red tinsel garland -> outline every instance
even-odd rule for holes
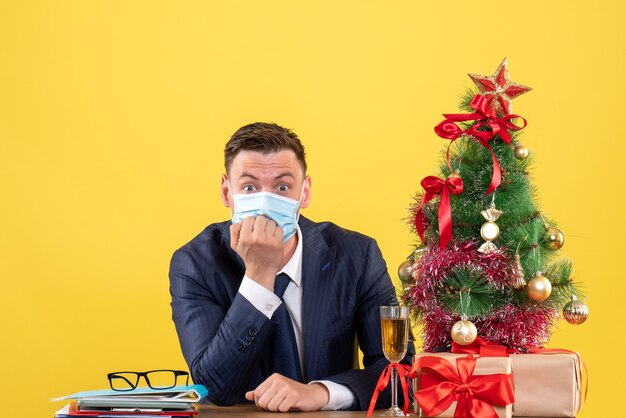
[[[516,264],[502,249],[487,254],[476,252],[478,243],[473,240],[463,242],[454,242],[442,251],[438,246],[428,246],[421,252],[419,266],[414,275],[416,281],[406,290],[405,301],[416,308],[423,326],[424,349],[428,351],[451,344],[450,328],[460,317],[451,314],[439,304],[437,297],[447,273],[456,266],[470,266],[482,271],[493,288],[502,290],[512,286]],[[481,319],[472,319],[481,337],[489,341],[506,346],[516,351],[524,351],[531,347],[542,347],[549,338],[551,327],[558,318],[558,314],[555,310],[532,304],[520,306],[505,305],[495,309],[492,313]]]

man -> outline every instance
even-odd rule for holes
[[[210,401],[220,405],[228,405],[247,400],[268,411],[336,409],[366,409],[381,371],[389,363],[382,355],[379,306],[398,304],[385,264],[374,240],[327,222],[315,223],[299,215],[301,210],[309,206],[311,195],[311,178],[307,175],[304,149],[298,137],[292,132],[275,124],[255,123],[239,128],[224,148],[226,175],[222,175],[221,196],[224,205],[230,209],[232,221],[212,224],[190,242],[174,253],[170,269],[170,286],[173,316],[184,356],[195,381],[207,387]],[[353,370],[355,335],[364,354],[364,370]],[[380,405],[389,402],[388,394],[380,397]]]

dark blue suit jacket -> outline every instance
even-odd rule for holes
[[[301,216],[299,223],[303,239],[302,265],[304,352],[304,373],[306,381],[326,379],[347,386],[356,396],[355,408],[366,409],[381,371],[389,363],[382,355],[379,306],[397,304],[395,292],[376,241],[363,235],[343,229],[331,223],[315,223]],[[174,253],[169,270],[173,317],[183,353],[194,380],[208,388],[209,400],[217,404],[228,405],[243,401],[245,392],[253,389],[272,374],[268,367],[268,346],[275,324],[237,292],[246,270],[242,260],[230,247],[229,221],[210,225],[191,241]],[[364,370],[353,370],[355,335],[364,354]],[[390,402],[388,393],[380,397],[380,407]]]

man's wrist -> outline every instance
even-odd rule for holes
[[[320,410],[325,407],[328,403],[330,398],[330,393],[327,387],[323,384],[319,382],[312,382],[308,385],[314,389],[315,404]]]
[[[238,290],[238,292],[246,299],[259,311],[263,313],[268,319],[271,319],[275,311],[280,305],[282,302],[274,293],[249,277],[245,275]]]
[[[244,275],[248,277],[254,281],[271,291],[273,291],[274,287],[275,279],[277,271],[270,270],[266,269],[261,269],[247,268]]]
[[[325,386],[328,391],[329,395],[328,401],[326,405],[322,406],[322,410],[341,410],[350,409],[354,405],[356,398],[354,394],[347,386],[327,380],[311,381],[309,384],[321,384]]]

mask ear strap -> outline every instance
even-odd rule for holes
[[[228,192],[230,193],[231,197],[235,197],[234,196],[230,187],[230,181],[228,177],[227,179],[227,184]]]
[[[299,199],[298,206],[299,211],[296,218],[296,223],[298,223],[301,213],[301,205],[304,192],[305,185],[305,181],[303,181],[301,195]]]
[[[301,195],[298,202],[299,202],[299,206],[301,205],[304,192],[306,182],[304,181],[303,180]]]

